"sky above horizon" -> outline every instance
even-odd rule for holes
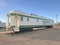
[[[56,14],[59,16],[57,17],[59,22],[60,22],[60,0],[0,0],[0,21],[5,22],[6,22],[6,16],[9,11],[14,10],[18,10],[24,12],[38,14],[36,15],[47,17],[45,18],[54,19],[52,20],[56,21]]]

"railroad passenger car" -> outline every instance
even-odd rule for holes
[[[21,31],[21,29],[30,29],[38,27],[52,27],[53,25],[53,20],[45,18],[46,17],[35,15],[37,14],[31,14],[33,13],[29,14],[25,12],[21,12],[17,10],[13,10],[9,12],[6,17],[6,29],[9,30],[9,29],[15,32]]]

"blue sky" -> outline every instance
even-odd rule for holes
[[[14,10],[18,10],[24,12],[38,14],[36,15],[47,17],[45,18],[53,19],[55,22],[56,18],[56,13],[58,16],[58,21],[60,21],[60,0],[0,0],[0,19],[2,22],[6,22],[6,16],[9,11]]]

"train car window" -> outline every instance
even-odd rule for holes
[[[38,18],[37,21],[38,23]]]
[[[29,21],[29,17],[27,17],[27,21]]]
[[[43,23],[44,25],[44,20]]]
[[[23,21],[23,17],[21,15],[21,21]]]

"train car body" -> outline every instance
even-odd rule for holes
[[[24,29],[27,28],[42,27],[52,27],[53,25],[53,20],[49,19],[46,18],[41,16],[37,16],[36,14],[29,14],[24,12],[16,11],[18,10],[15,10],[11,11],[7,14],[6,19],[6,25],[7,31],[9,29],[13,29],[13,31],[19,31],[24,28]]]

